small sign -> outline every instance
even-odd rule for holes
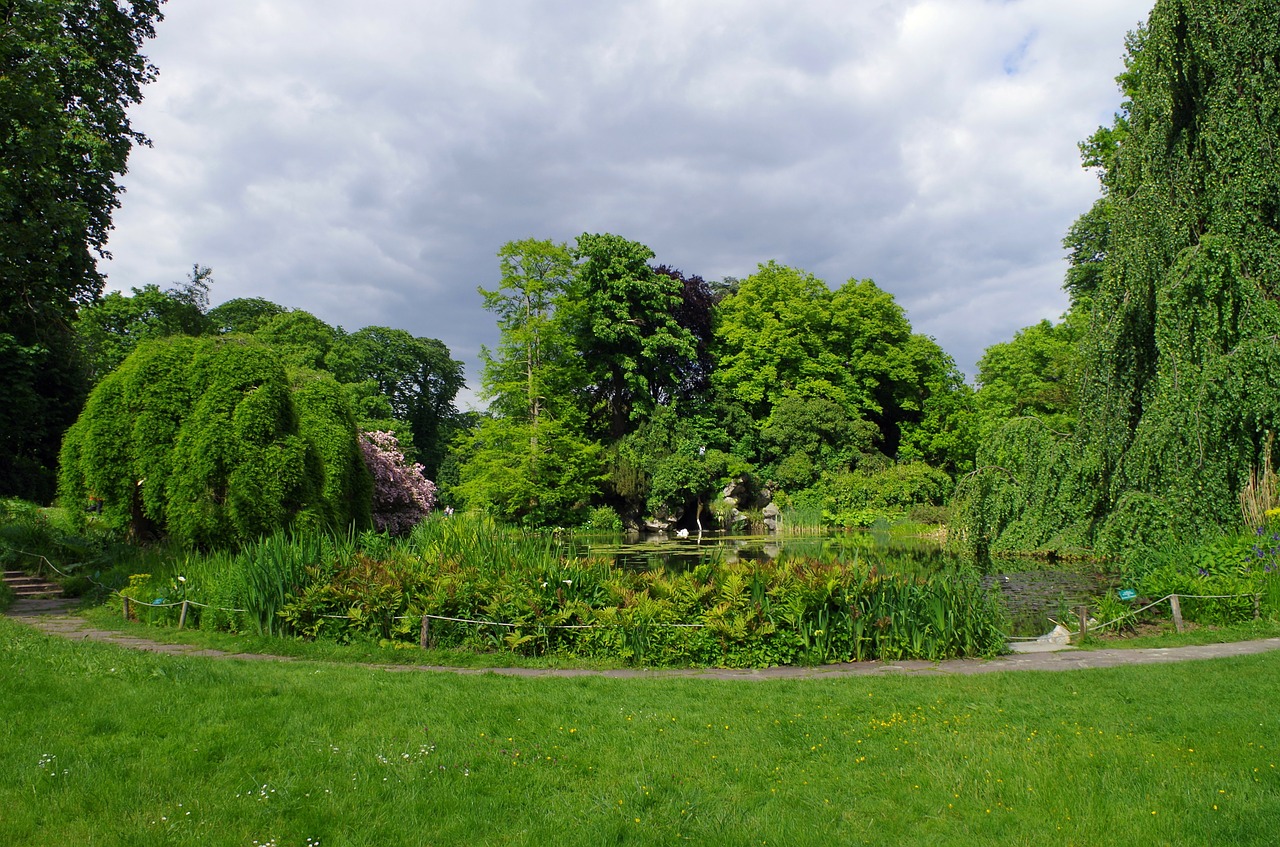
[[[1122,589],[1118,591],[1119,600],[1130,601],[1136,598],[1137,592],[1132,589]]]

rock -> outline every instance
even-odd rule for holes
[[[1071,637],[1071,632],[1058,623],[1051,632],[1038,638],[1038,642],[1057,644],[1069,644]]]
[[[764,524],[767,530],[771,532],[776,532],[778,528],[780,510],[775,503],[770,502],[762,509],[762,515]]]

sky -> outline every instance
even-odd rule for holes
[[[584,232],[611,232],[649,246],[657,261],[709,280],[747,276],[769,259],[804,269],[837,287],[849,279],[873,279],[905,308],[914,330],[934,337],[972,381],[984,348],[1065,309],[1063,235],[1098,196],[1097,176],[1081,167],[1077,145],[1118,109],[1124,37],[1150,14],[1150,0],[496,0],[176,0],[145,50],[160,72],[130,116],[154,145],[134,150],[104,270],[111,290],[183,281],[194,262],[213,268],[212,302],[260,296],[344,327],[389,326],[442,340],[465,366],[469,387],[458,397],[461,407],[479,407],[479,347],[497,344],[496,324],[475,289],[499,282],[497,252],[505,242],[531,237],[569,242]]]

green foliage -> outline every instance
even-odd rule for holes
[[[341,332],[310,313],[302,310],[288,310],[266,319],[254,333],[256,339],[275,348],[287,365],[314,370],[327,370],[326,358],[341,336]]]
[[[143,344],[95,389],[80,418],[64,439],[60,496],[69,508],[78,509],[92,497],[102,500],[102,520],[110,527],[142,537],[164,531],[183,544],[206,546],[243,543],[291,523],[301,515],[304,522],[362,520],[368,508],[355,500],[368,492],[368,479],[350,464],[351,449],[338,443],[344,437],[354,445],[356,435],[350,413],[340,416],[344,395],[333,386],[318,385],[322,377],[300,378],[303,412],[300,416],[292,386],[275,351],[241,336],[225,339],[172,338]]]
[[[272,627],[272,617],[289,632],[348,641],[371,637],[413,643],[419,638],[421,615],[432,615],[428,634],[437,646],[617,660],[640,665],[710,665],[743,667],[888,658],[930,658],[991,655],[1003,649],[1006,622],[1000,604],[983,590],[975,573],[960,570],[932,576],[884,575],[856,560],[806,559],[703,565],[684,573],[617,571],[600,562],[562,558],[548,538],[500,528],[484,517],[457,515],[426,520],[403,543],[328,543],[316,536],[275,536],[248,547],[233,558],[213,557],[219,568],[197,564],[184,574],[189,599],[207,603],[215,593],[250,610],[246,619],[222,621],[204,611],[199,625]],[[175,576],[158,574],[138,589],[142,595],[174,591]],[[229,595],[218,584],[238,586]]]
[[[892,464],[882,467],[859,468],[852,471],[825,475],[820,485],[825,519],[836,526],[849,527],[865,527],[884,517],[901,518],[918,505],[938,506],[946,500],[951,490],[951,479],[943,472],[922,462]]]
[[[141,89],[155,74],[140,50],[161,18],[159,0],[122,4],[83,0],[7,3],[0,38],[0,220],[0,380],[0,493],[20,494],[45,500],[52,494],[57,450],[63,431],[75,419],[86,388],[71,329],[77,309],[94,301],[103,288],[95,257],[105,249],[130,149],[147,140],[130,125],[128,107],[141,101]]]
[[[760,431],[760,465],[779,465],[795,452],[803,452],[819,471],[846,469],[869,436],[888,455],[928,461],[948,467],[962,467],[972,451],[972,438],[964,423],[970,393],[953,362],[932,339],[913,334],[901,306],[870,280],[850,280],[835,292],[811,274],[771,262],[763,265],[720,304],[716,333],[719,362],[711,380],[724,393],[743,405],[757,421],[765,421]],[[794,480],[802,463],[794,459],[787,469]],[[798,435],[801,440],[797,449],[783,448]]]
[[[45,503],[51,502],[56,491],[57,457],[62,432],[75,420],[87,390],[79,345],[69,332],[53,332],[45,334],[26,334],[32,341],[25,344],[20,336],[0,330],[0,439],[0,493],[14,494]]]
[[[487,510],[512,523],[536,526],[573,526],[585,519],[587,509],[603,478],[601,447],[576,434],[561,421],[544,416],[536,431],[530,423],[504,418],[486,418],[477,429],[463,436],[455,446],[461,464],[460,479],[451,491],[463,504],[475,509]]]
[[[1026,416],[1038,418],[1050,430],[1069,435],[1074,429],[1078,403],[1076,395],[1079,376],[1078,345],[1082,312],[1072,311],[1057,325],[1046,320],[1017,332],[1012,341],[988,347],[979,363],[978,381],[981,387],[974,400],[976,427],[984,440],[992,437],[1009,420]]]
[[[684,287],[680,280],[657,272],[647,264],[654,254],[648,247],[613,234],[583,234],[577,238],[572,256],[579,262],[559,311],[583,370],[581,387],[591,432],[617,439],[630,430],[632,418],[645,416],[657,406],[668,402],[682,378],[683,365],[696,358],[697,346],[692,332],[678,321],[673,311],[681,304]]]
[[[584,529],[605,532],[621,532],[624,527],[621,517],[611,508],[604,505],[590,509],[586,522],[582,525]]]
[[[501,281],[496,290],[479,289],[486,309],[497,315],[502,340],[496,353],[483,349],[485,389],[492,411],[507,416],[527,419],[535,429],[545,409],[557,416],[564,414],[567,344],[562,323],[556,319],[555,311],[573,276],[573,257],[567,245],[531,239],[507,243],[499,252]]]
[[[1270,461],[1266,447],[1280,423],[1280,308],[1276,281],[1280,279],[1280,173],[1273,141],[1280,132],[1280,69],[1274,60],[1280,39],[1272,6],[1257,0],[1171,1],[1157,3],[1145,29],[1130,39],[1126,74],[1120,79],[1128,102],[1116,125],[1086,145],[1087,164],[1102,168],[1105,205],[1079,224],[1079,273],[1068,279],[1091,318],[1080,343],[1079,420],[1071,446],[1000,462],[990,451],[1009,448],[1008,439],[993,439],[980,451],[977,464],[1008,466],[1020,495],[1013,497],[1000,485],[985,491],[1003,502],[964,507],[986,523],[968,526],[969,537],[988,538],[993,546],[1043,547],[1064,531],[1072,541],[1104,551],[1211,535],[1238,523],[1238,495],[1253,474]],[[994,537],[989,530],[1000,524],[1017,530],[1016,537]]]
[[[85,347],[91,382],[96,382],[120,365],[141,342],[174,335],[199,335],[207,333],[212,325],[197,305],[178,298],[151,283],[142,289],[134,288],[131,296],[112,291],[98,302],[80,310],[76,326],[77,333]]]
[[[307,459],[313,466],[310,471],[320,477],[319,497],[298,515],[298,524],[340,531],[349,526],[365,527],[371,525],[370,509],[373,486],[370,474],[361,456],[358,440],[350,435],[359,428],[348,398],[342,387],[328,375],[299,369],[291,373],[292,400],[297,415],[298,435],[311,447]]]
[[[464,382],[461,363],[451,358],[448,348],[438,339],[415,337],[403,330],[371,326],[338,338],[325,358],[325,364],[339,382],[370,386],[369,396],[385,399],[392,417],[408,424],[412,437],[410,444],[402,444],[423,466],[426,477],[435,477],[444,458],[447,445],[455,430],[457,411],[452,402]],[[362,429],[372,431],[371,422],[361,420]]]
[[[254,334],[273,318],[288,311],[285,307],[262,298],[233,298],[208,311],[207,316],[213,332],[220,334]]]

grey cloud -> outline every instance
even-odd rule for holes
[[[1090,205],[1097,186],[1076,164],[1075,142],[1112,114],[1124,32],[1145,16],[1150,0],[1080,0],[857,2],[577,2],[431,3],[385,0],[357,6],[332,0],[186,0],[171,6],[150,51],[162,73],[134,118],[157,146],[135,152],[107,269],[116,287],[179,279],[193,260],[215,267],[215,299],[262,295],[353,329],[376,322],[440,338],[465,362],[472,385],[478,384],[477,347],[497,340],[474,288],[495,281],[497,249],[507,240],[533,236],[568,240],[584,231],[612,231],[649,244],[663,261],[709,278],[747,274],[769,258],[801,266],[834,284],[870,276],[906,305],[917,329],[934,334],[970,376],[983,347],[1063,308],[1060,238],[1072,219]]]

